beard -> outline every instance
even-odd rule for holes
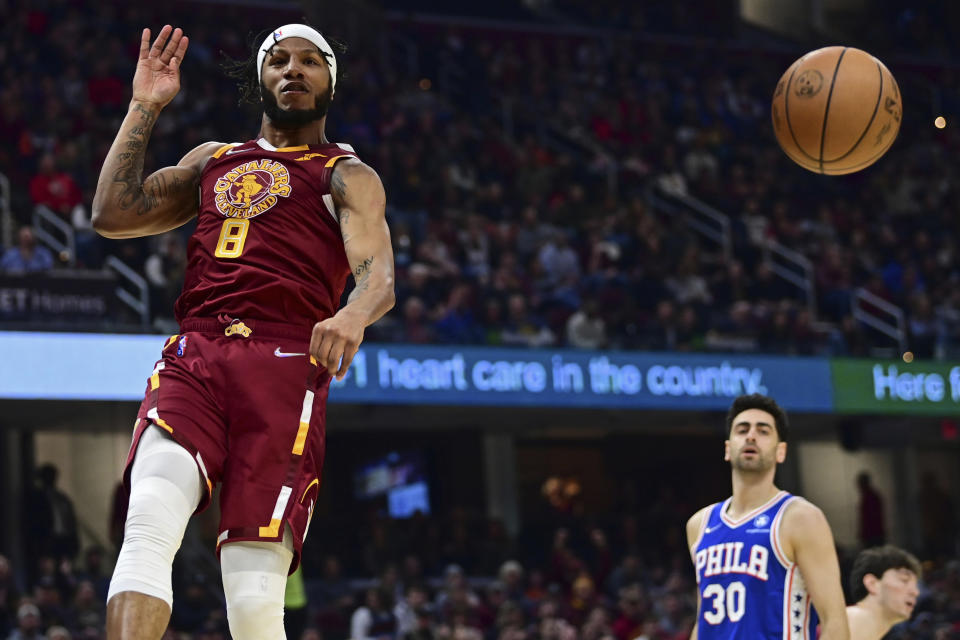
[[[765,455],[762,451],[757,453],[753,459],[746,459],[742,457],[739,451],[731,458],[731,465],[737,470],[747,472],[765,472],[772,468],[776,465],[775,452],[771,452],[769,455]]]
[[[322,95],[316,97],[314,108],[308,109],[284,110],[280,108],[276,98],[271,92],[265,90],[261,84],[261,95],[265,114],[274,126],[280,129],[296,129],[325,117],[332,101],[332,86]]]

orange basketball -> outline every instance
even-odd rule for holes
[[[771,111],[774,131],[781,149],[796,163],[813,172],[832,175],[848,174],[869,167],[889,149],[898,133],[902,114],[902,104],[898,85],[890,72],[880,61],[864,51],[852,47],[832,46],[810,52],[793,63],[782,76],[774,92]]]

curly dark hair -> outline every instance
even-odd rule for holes
[[[726,432],[728,439],[731,432],[734,420],[739,413],[750,409],[758,409],[766,412],[773,416],[778,438],[781,442],[786,442],[788,438],[788,419],[785,411],[770,397],[755,393],[748,395],[741,395],[735,399],[726,416]]]
[[[237,105],[251,104],[256,105],[261,102],[261,85],[259,71],[256,67],[258,48],[271,30],[266,29],[256,34],[249,34],[247,40],[251,53],[246,59],[238,60],[232,58],[222,51],[221,55],[224,59],[220,65],[227,76],[237,80],[240,97]],[[339,40],[325,35],[321,33],[337,57],[337,81],[339,86],[341,81],[345,76],[342,56],[347,50],[346,44]],[[305,21],[300,23],[315,28]],[[329,57],[325,53],[321,52],[324,57]]]
[[[875,575],[879,580],[888,569],[906,569],[916,575],[919,580],[922,576],[922,569],[918,560],[913,554],[892,545],[886,545],[861,551],[855,560],[850,577],[850,590],[854,602],[858,602],[867,596],[868,592],[863,582],[865,575]]]

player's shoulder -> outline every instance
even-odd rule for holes
[[[335,198],[342,198],[351,191],[374,193],[383,192],[383,186],[379,176],[374,169],[355,156],[346,156],[334,165],[331,179],[335,187],[333,190]]]
[[[185,154],[179,163],[180,166],[193,166],[201,168],[207,163],[210,158],[218,157],[231,148],[241,143],[227,143],[215,141],[209,141],[200,144],[189,151]]]
[[[686,525],[686,530],[688,542],[691,546],[697,539],[710,514],[716,503],[705,506],[700,509],[689,518]]]
[[[808,533],[815,532],[828,523],[822,510],[811,502],[800,496],[792,496],[785,504],[783,508],[781,531],[787,533],[796,531]]]

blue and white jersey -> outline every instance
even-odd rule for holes
[[[700,601],[698,640],[730,639],[759,640],[815,640],[818,619],[797,566],[788,560],[782,550],[779,529],[783,514],[788,504],[797,498],[782,490],[763,506],[734,521],[726,514],[731,498],[712,506],[702,524],[699,536],[693,547]]]

